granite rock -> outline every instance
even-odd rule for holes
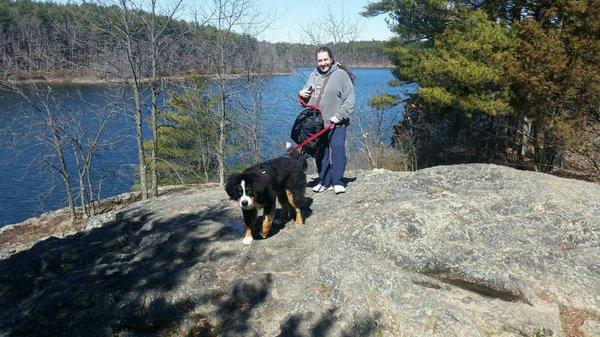
[[[348,172],[348,192],[337,196],[329,191],[317,194],[307,189],[310,204],[306,225],[287,224],[273,228],[271,236],[246,246],[241,243],[243,222],[239,208],[218,188],[187,191],[132,205],[128,208],[89,222],[91,227],[72,236],[42,240],[29,249],[0,260],[0,336],[149,336],[563,336],[594,335],[600,319],[600,185],[493,165],[471,164],[435,167],[414,172],[393,172],[382,170]]]

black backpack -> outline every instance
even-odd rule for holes
[[[325,90],[326,85],[331,76],[327,76],[324,81],[319,95],[314,105],[309,105],[303,98],[299,97],[300,104],[305,108],[297,117],[292,128],[291,135],[291,139],[295,141],[298,145],[311,136],[322,130],[324,127],[324,122],[319,109],[319,105]],[[314,157],[318,150],[324,140],[324,137],[319,136],[302,147],[302,152]]]
[[[302,143],[306,139],[315,134],[324,128],[324,122],[319,111],[311,108],[305,108],[297,117],[291,131],[291,139],[295,141],[298,144]],[[324,137],[319,137],[302,146],[302,151],[307,154],[314,157],[316,153],[323,141]]]

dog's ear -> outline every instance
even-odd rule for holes
[[[238,195],[237,186],[240,182],[240,179],[241,175],[239,174],[233,174],[229,176],[228,176],[225,187],[226,192],[230,198],[230,199],[234,200],[238,199]]]

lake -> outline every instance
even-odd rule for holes
[[[10,130],[9,134],[0,132],[0,167],[2,171],[0,178],[0,227],[9,224],[16,223],[50,210],[66,207],[65,194],[59,177],[49,174],[47,168],[39,164],[43,159],[44,147],[26,145],[21,141],[14,143],[12,135],[25,135],[26,124],[17,117],[24,115],[30,107],[13,94],[0,92],[0,130]],[[71,109],[84,109],[87,114],[81,124],[91,123],[86,118],[93,119],[96,110],[109,105],[122,106],[122,113],[110,121],[102,139],[112,142],[113,147],[100,153],[94,164],[94,180],[102,179],[101,197],[106,197],[130,191],[135,179],[134,171],[137,165],[137,150],[135,145],[133,117],[127,111],[132,105],[126,88],[122,88],[121,96],[116,95],[115,88],[102,85],[63,85],[55,87],[60,106]],[[295,117],[301,110],[296,101],[296,95],[307,79],[312,67],[297,67],[293,74],[267,77],[261,85],[263,111],[261,122],[261,126],[266,136],[261,145],[264,156],[270,158],[282,154],[285,142],[289,140],[289,133]],[[399,95],[404,98],[416,89],[415,85],[391,87],[386,83],[393,78],[390,69],[368,68],[350,68],[356,76],[355,89],[357,99],[355,109],[356,117],[352,119],[349,133],[358,132],[359,119],[361,125],[366,129],[373,121],[373,110],[367,106],[369,98],[378,93],[387,93]],[[402,107],[398,106],[386,113],[385,122],[388,126],[401,119]],[[240,81],[231,81],[231,86],[243,97],[244,91]],[[387,141],[391,135],[391,127],[385,133]],[[349,144],[350,151],[359,144]],[[145,133],[150,134],[146,128]]]

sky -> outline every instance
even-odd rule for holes
[[[310,43],[302,31],[302,25],[306,25],[323,19],[329,8],[338,13],[343,6],[343,11],[350,22],[358,22],[362,30],[357,40],[387,40],[393,36],[385,21],[386,14],[371,18],[367,18],[363,17],[359,14],[369,2],[376,2],[372,0],[321,0],[317,1],[313,0],[264,0],[258,2],[262,13],[267,13],[273,21],[270,28],[258,36],[259,40],[265,40],[271,42],[299,42]]]

